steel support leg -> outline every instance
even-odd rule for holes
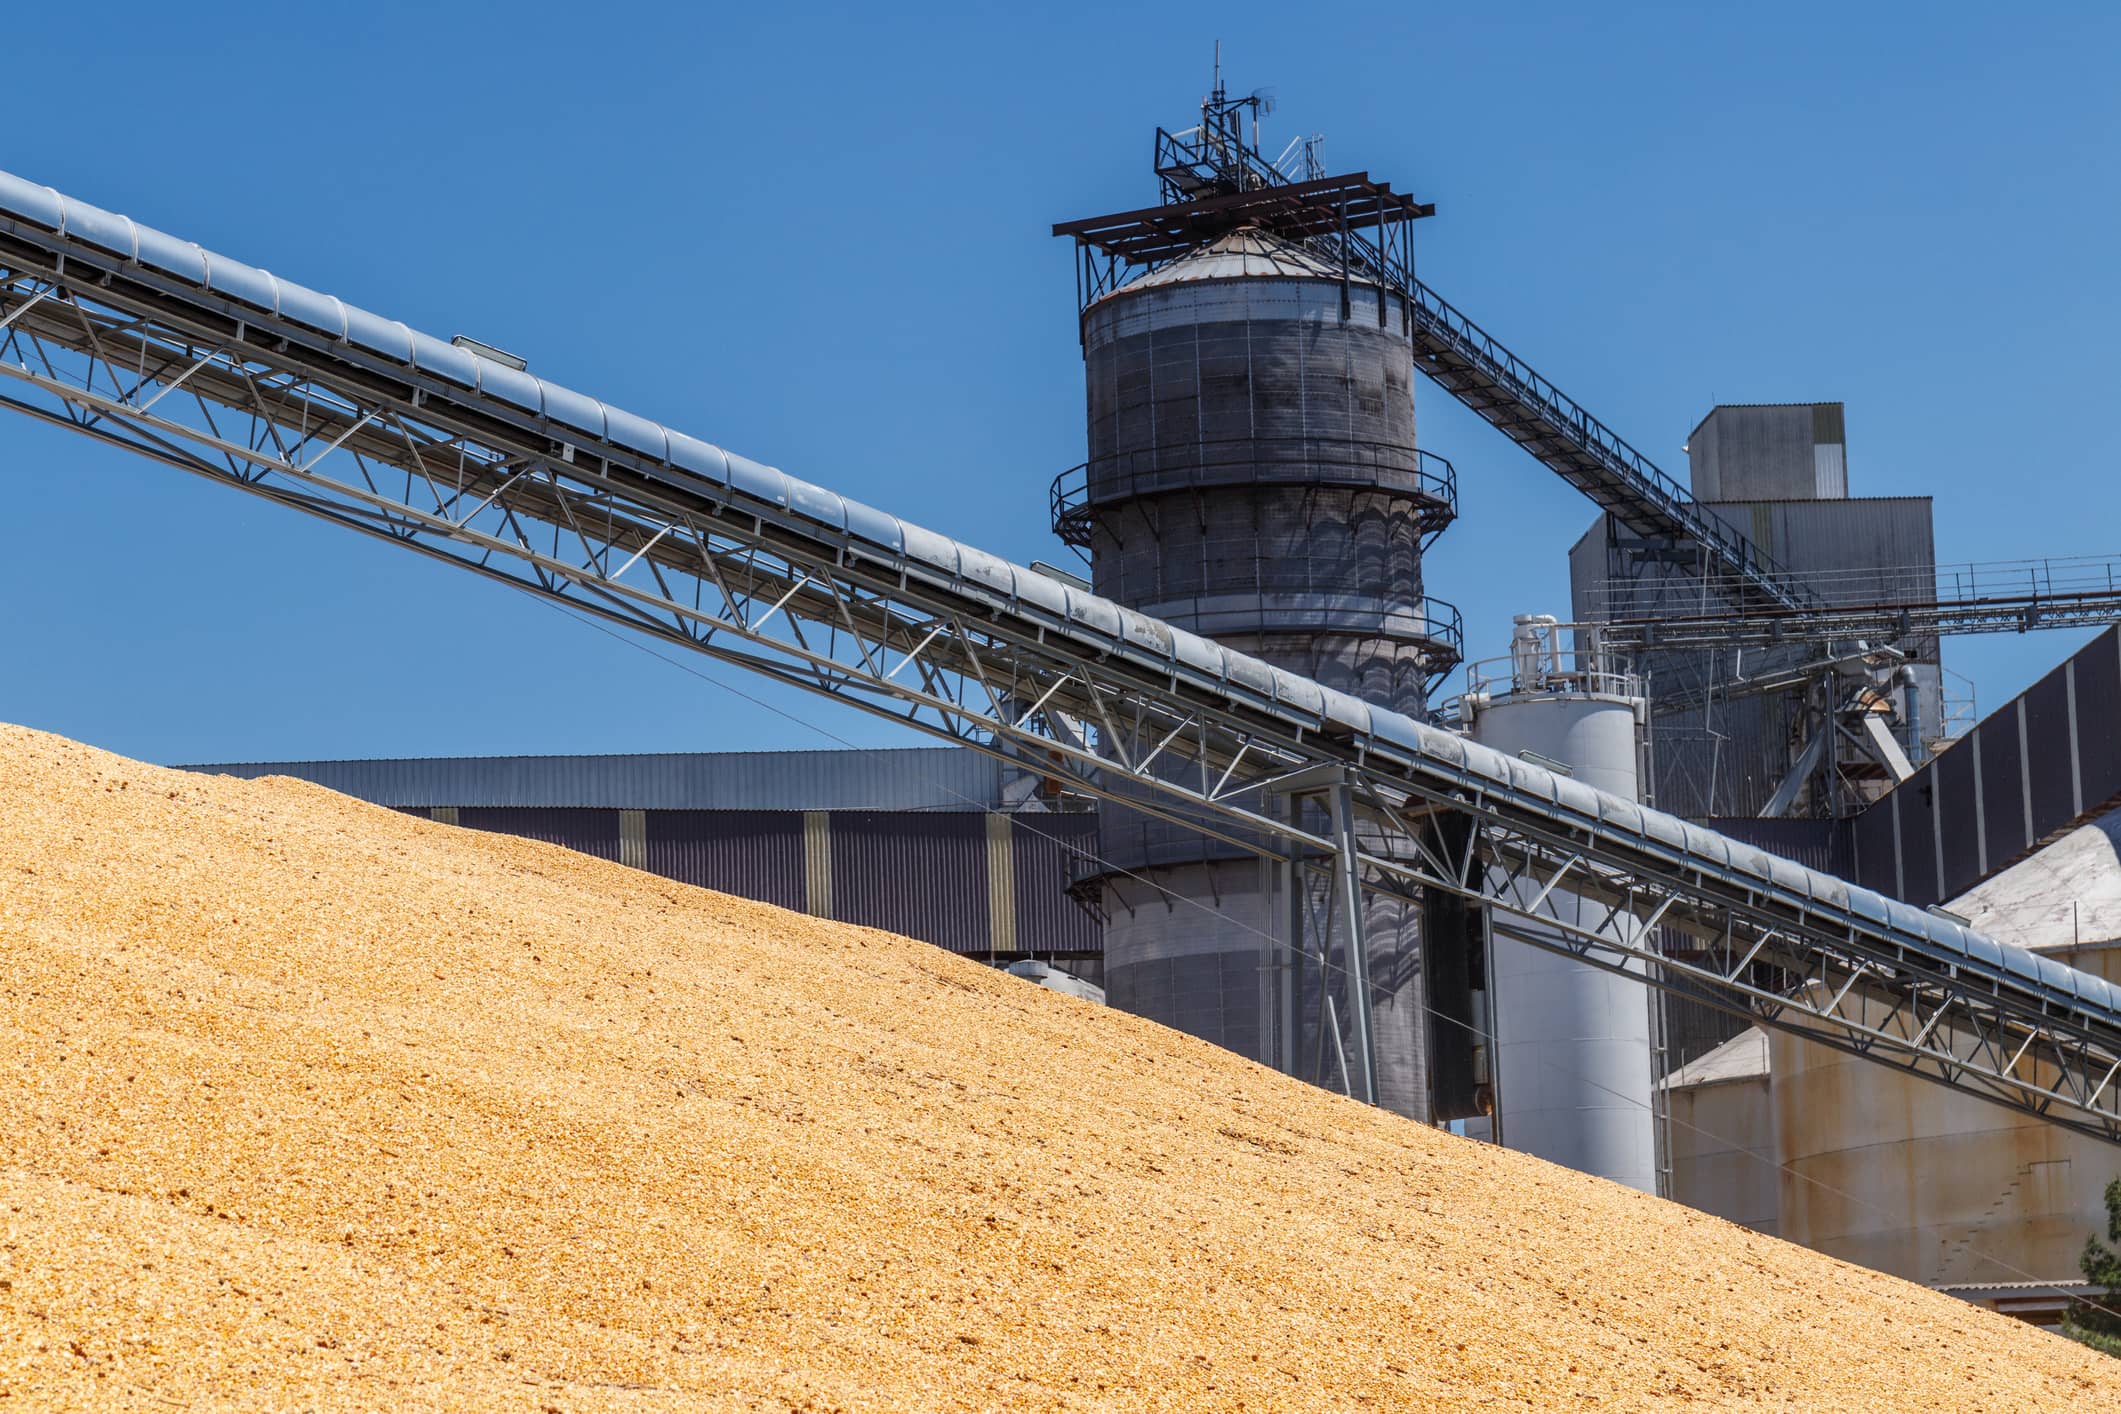
[[[1373,1019],[1363,901],[1351,787],[1345,783],[1332,787],[1331,796],[1335,837],[1335,886],[1339,910],[1345,918],[1345,954],[1349,986],[1349,1004],[1353,1049],[1351,1094],[1368,1104],[1377,1104],[1376,1057],[1372,1024]]]

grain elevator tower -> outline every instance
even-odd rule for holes
[[[1314,138],[1269,161],[1258,146],[1259,95],[1233,97],[1217,82],[1192,130],[1156,135],[1158,206],[1055,226],[1076,241],[1089,458],[1054,485],[1055,531],[1087,556],[1097,593],[1398,712],[1421,714],[1430,684],[1460,657],[1457,611],[1425,595],[1421,552],[1456,512],[1451,467],[1416,448],[1407,288],[1411,271],[1411,222],[1433,210],[1363,173],[1324,175]],[[1286,903],[1275,903],[1257,857],[1178,825],[1117,806],[1104,812],[1101,877],[1109,1001],[1324,1084],[1339,1084],[1315,1019],[1319,989],[1347,986],[1347,968],[1297,964]],[[1364,911],[1377,1101],[1406,1115],[1428,1118],[1416,910],[1373,898]]]

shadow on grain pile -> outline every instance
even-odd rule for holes
[[[418,821],[295,782],[209,779],[146,767],[44,734],[0,728],[0,1056],[0,1232],[0,1409],[189,1406],[348,1408],[1316,1409],[1709,1404],[1891,1409],[2121,1407],[2121,1365],[2002,1319],[1638,1194],[1369,1111],[1149,1023],[1044,991],[921,944],[684,887],[550,847]]]

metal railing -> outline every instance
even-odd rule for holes
[[[1286,436],[1211,440],[1190,444],[1139,449],[1092,459],[1061,472],[1049,486],[1049,507],[1055,535],[1078,550],[1089,546],[1100,510],[1144,495],[1239,487],[1326,486],[1372,488],[1408,497],[1413,504],[1412,519],[1424,547],[1457,517],[1456,471],[1447,458],[1388,442],[1318,437]],[[1187,448],[1198,453],[1194,461],[1174,461]]]
[[[1323,599],[1318,591],[1241,589],[1163,596],[1143,603],[1140,611],[1162,620],[1179,622],[1190,631],[1213,639],[1252,633],[1313,632],[1319,634],[1352,634],[1420,645],[1424,650],[1431,678],[1446,672],[1462,659],[1463,625],[1461,610],[1447,601],[1428,597],[1377,607],[1370,603],[1276,603],[1278,597]]]

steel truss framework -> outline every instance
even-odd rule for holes
[[[1438,756],[1344,735],[1328,718],[1253,688],[1136,654],[1026,600],[1009,605],[743,489],[662,467],[613,443],[565,442],[524,415],[387,359],[199,293],[112,255],[0,223],[0,389],[6,407],[538,594],[589,614],[1056,776],[1071,785],[1274,860],[1293,853],[1330,878],[1408,898],[1439,889],[1488,905],[1499,929],[1607,968],[1644,967],[1655,984],[2114,1142],[2121,1140],[2121,1015],[1978,958],[1925,948],[1922,933],[1726,864],[1675,839],[1621,831],[1542,792],[1543,774],[1499,780]],[[1321,834],[1277,809],[1278,789],[1317,779],[1336,772],[1354,817]],[[1472,817],[1464,849],[1441,847],[1440,811]],[[1601,901],[1604,920],[1586,924],[1564,895]]]
[[[1909,604],[1848,605],[1782,612],[1601,620],[1601,637],[1616,650],[1769,647],[1787,644],[1829,644],[1864,640],[1876,646],[1939,636],[2105,626],[2121,620],[2121,590],[2090,590],[2055,593],[2031,589],[1978,598]]]

